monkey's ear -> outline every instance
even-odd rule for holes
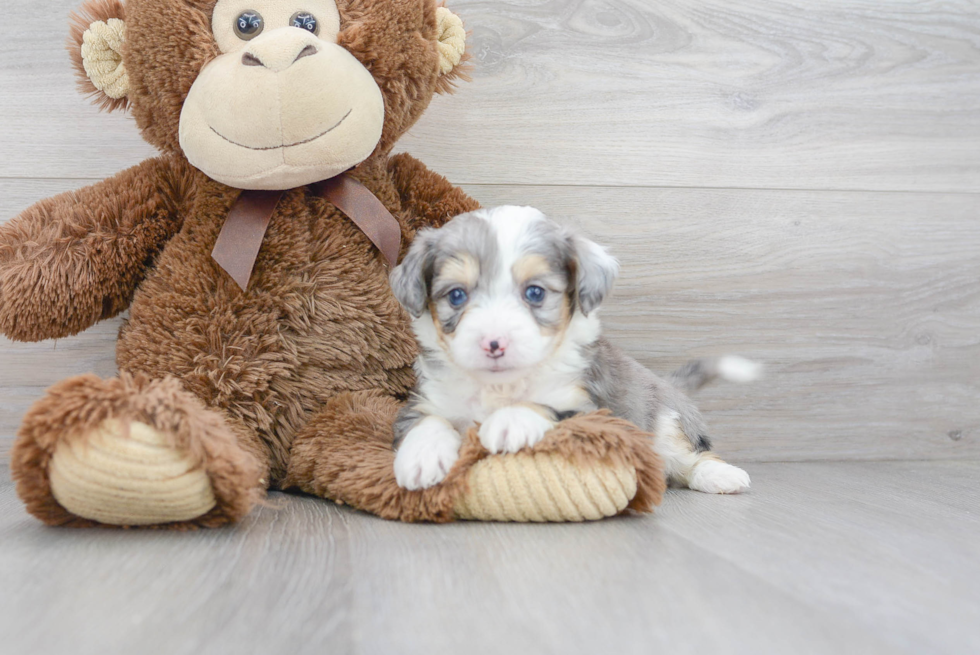
[[[439,55],[439,66],[440,78],[437,92],[448,92],[452,90],[453,82],[457,79],[467,79],[463,65],[468,58],[465,46],[466,33],[461,18],[445,7],[441,6],[436,9],[437,31],[436,47]]]
[[[79,90],[92,97],[94,102],[107,111],[126,108],[129,88],[129,80],[122,55],[125,38],[124,7],[120,0],[89,0],[72,14],[68,48],[78,79]]]

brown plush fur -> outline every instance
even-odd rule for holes
[[[18,443],[12,454],[12,467],[18,491],[29,512],[48,524],[81,527],[94,526],[96,522],[74,516],[59,505],[52,496],[47,476],[47,465],[58,441],[80,439],[110,417],[126,421],[140,421],[155,428],[170,439],[173,446],[187,453],[195,461],[205,463],[217,504],[210,512],[190,522],[168,524],[164,527],[211,527],[244,517],[258,497],[259,483],[264,466],[261,460],[241,447],[239,437],[227,425],[219,413],[206,409],[200,401],[182,389],[180,383],[172,378],[152,381],[143,376],[121,373],[120,377],[104,381],[92,375],[82,375],[62,381],[51,388],[46,396],[32,407],[20,430]]]
[[[165,156],[149,160],[95,185],[40,201],[0,228],[0,332],[15,340],[28,341],[65,337],[84,330],[99,320],[111,317],[125,309],[163,244],[178,231],[188,201],[193,169],[177,156]]]
[[[350,51],[373,75],[384,95],[386,117],[382,138],[371,158],[385,157],[400,137],[418,120],[436,91],[448,91],[459,72],[440,78],[438,73],[437,28],[434,0],[343,0],[338,3],[342,26],[336,42]],[[213,2],[176,2],[172,0],[130,0],[126,5],[127,40],[123,55],[131,86],[129,98],[130,108],[146,140],[163,151],[179,152],[178,135],[179,110],[198,72],[219,52],[209,29]],[[184,26],[177,31],[172,26]]]
[[[130,317],[120,332],[117,353],[120,378],[104,381],[88,376],[59,383],[29,411],[12,452],[12,466],[21,496],[35,516],[54,524],[91,525],[57,505],[47,483],[47,463],[59,439],[81,439],[107,417],[145,421],[172,436],[174,446],[200,457],[220,501],[214,511],[184,525],[216,525],[245,515],[261,488],[293,486],[396,518],[448,520],[447,499],[462,481],[456,473],[441,490],[414,495],[392,488],[391,424],[398,403],[412,386],[416,348],[407,316],[389,291],[385,260],[358,228],[334,207],[305,187],[286,191],[273,216],[245,293],[210,258],[219,229],[240,191],[211,180],[189,165],[177,145],[180,109],[193,80],[217,51],[210,29],[211,2],[129,0],[125,10],[127,33],[123,54],[131,85],[128,105],[144,137],[165,154],[90,187],[42,201],[0,228],[0,333],[27,342],[72,334],[130,307]],[[352,173],[386,205],[402,226],[403,252],[419,227],[440,225],[453,216],[476,208],[477,203],[408,155],[387,157],[396,140],[417,120],[436,91],[448,89],[454,76],[438,77],[435,0],[349,0],[339,2],[342,30],[338,40],[371,71],[383,92],[386,114],[382,138],[374,153]],[[92,0],[76,22],[122,14],[122,6],[114,0]],[[587,457],[605,457],[603,441],[578,440],[560,447]],[[589,424],[597,436],[623,432],[620,422],[601,416]],[[656,483],[648,480],[636,504],[645,508],[658,494]],[[643,472],[657,468],[634,452]],[[77,48],[81,33],[76,27],[72,42]]]

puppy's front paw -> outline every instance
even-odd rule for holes
[[[458,457],[461,439],[457,431],[443,419],[429,415],[408,432],[396,454],[394,465],[394,469],[398,485],[409,490],[417,490],[431,487],[443,481]]]
[[[740,493],[748,489],[750,485],[750,477],[744,470],[724,462],[708,459],[698,463],[690,477],[689,488],[707,493],[722,494],[731,494]]]
[[[480,441],[485,448],[492,453],[513,453],[527,446],[532,446],[541,440],[545,433],[554,427],[554,423],[529,407],[521,406],[503,407],[495,412],[481,425],[479,432]]]

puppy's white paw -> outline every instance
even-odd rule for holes
[[[417,490],[431,487],[443,481],[451,468],[458,458],[461,438],[457,431],[443,419],[429,415],[408,432],[396,454],[394,465],[394,469],[398,485],[409,490]]]
[[[532,446],[541,440],[545,433],[554,427],[554,423],[529,407],[521,406],[512,406],[498,409],[481,425],[479,432],[480,441],[486,449],[492,453],[514,453],[527,446]]]
[[[734,494],[747,490],[750,486],[750,476],[743,470],[727,463],[706,458],[697,464],[689,480],[689,488],[707,493],[724,494]]]

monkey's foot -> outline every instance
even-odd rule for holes
[[[216,526],[244,517],[261,493],[262,479],[258,462],[241,447],[222,417],[182,389],[176,380],[151,380],[126,374],[105,381],[91,375],[72,378],[55,385],[27,414],[12,453],[12,469],[19,493],[29,512],[50,525],[166,526],[171,527]]]
[[[78,516],[111,525],[148,525],[190,520],[208,513],[217,504],[208,476],[200,462],[189,453],[173,448],[165,434],[142,422],[126,422],[110,419],[81,439],[61,441],[56,445],[48,470],[52,495],[63,508]]]

